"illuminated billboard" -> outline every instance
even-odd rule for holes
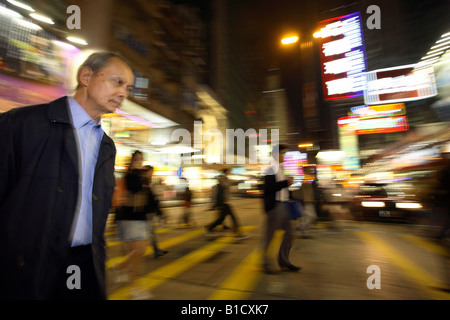
[[[361,16],[359,12],[318,22],[320,30],[313,35],[319,39],[323,92],[325,100],[362,96],[364,93],[366,82],[365,73],[367,69],[366,56],[361,21]]]
[[[406,114],[405,105],[404,103],[395,103],[397,104],[376,105],[370,106],[364,105],[362,106],[352,107],[350,113],[347,114],[350,116],[359,116],[364,118],[373,117],[397,116]]]
[[[437,95],[433,66],[427,66],[415,69],[415,65],[407,65],[397,67],[377,70],[368,72],[366,74],[367,87],[364,93],[365,104],[376,104],[400,102],[412,101],[431,97]]]
[[[409,129],[404,103],[398,103],[394,104],[378,105],[370,106],[364,105],[351,108],[351,112],[349,112],[347,117],[340,117],[337,122],[340,128],[344,128],[346,132],[351,132],[358,135],[364,134],[385,133],[404,131]]]
[[[364,134],[387,133],[405,131],[409,129],[408,121],[406,116],[378,117],[380,118],[362,118],[358,116],[351,116],[349,117],[343,117],[338,119],[338,125],[345,128],[350,131],[352,131],[356,134],[360,135]]]
[[[283,162],[284,164],[284,174],[293,177],[295,182],[303,180],[304,176],[304,172],[303,167],[307,162],[307,153],[302,153],[298,151],[289,151],[284,154]]]

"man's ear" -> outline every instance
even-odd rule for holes
[[[85,66],[80,69],[78,79],[80,85],[83,86],[88,86],[91,78],[93,74],[93,72],[91,68],[87,66]]]

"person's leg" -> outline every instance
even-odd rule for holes
[[[289,253],[290,255],[290,250],[292,246],[292,236],[293,234],[291,222],[289,218],[289,214],[285,206],[279,206],[281,207],[278,212],[278,216],[280,227],[285,231],[281,245],[279,251],[278,258],[279,266],[287,268],[292,271],[297,271],[301,269],[295,266],[291,263]]]
[[[270,211],[266,213],[265,232],[262,245],[263,246],[262,250],[263,254],[263,268],[264,268],[266,272],[272,272],[271,262],[271,258],[268,253],[268,250],[273,238],[274,233],[277,228],[276,221],[276,208],[275,208]]]
[[[239,226],[240,228],[239,222],[237,218],[231,209],[230,205],[226,203],[224,204],[225,216],[228,215],[230,215],[231,218],[233,223],[233,232],[239,234]]]
[[[120,263],[116,267],[117,270],[129,270],[133,278],[136,273],[135,269],[137,262],[140,258],[144,256],[148,241],[149,231],[148,225],[148,221],[142,220],[126,220],[121,222],[121,232],[123,240],[126,244],[126,248],[127,254],[125,259]]]
[[[220,209],[220,214],[218,218],[212,223],[208,226],[207,227],[208,232],[210,232],[217,226],[222,224],[226,216],[226,210],[224,206],[222,206],[218,209]]]
[[[137,281],[143,273],[143,257],[144,257],[148,241],[148,238],[143,240],[137,240],[133,242],[133,250],[135,254],[135,258],[133,262],[130,266],[131,280],[131,286],[129,294],[130,298],[134,300],[144,300],[151,299],[153,295],[143,284],[142,282]]]

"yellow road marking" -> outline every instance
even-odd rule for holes
[[[160,234],[167,232],[172,230],[179,229],[185,226],[186,225],[177,225],[173,226],[155,230],[155,233]],[[117,245],[119,245],[123,243],[122,241],[107,241],[106,245],[107,247],[111,247]],[[113,232],[107,232],[106,231],[105,236],[116,234],[119,232],[115,231]]]
[[[263,254],[260,249],[256,249],[246,257],[227,279],[220,284],[218,288],[208,299],[211,300],[246,300],[250,294],[250,290],[254,287],[262,276],[261,267],[263,260]],[[284,230],[277,230],[274,234],[268,249],[267,255],[272,258],[277,257],[279,248],[284,234]]]
[[[109,295],[109,300],[127,300],[130,289],[136,286],[148,290],[152,290],[170,279],[178,275],[192,267],[206,260],[225,247],[237,240],[236,236],[224,236],[217,239],[201,248],[190,253],[182,257],[151,272],[137,280],[133,283],[124,287],[123,287]],[[248,231],[249,230],[255,228],[255,226],[251,226],[247,227],[242,228]]]
[[[158,245],[161,249],[166,249],[170,247],[181,243],[189,240],[196,237],[200,236],[204,232],[202,229],[198,229],[176,237],[166,240],[159,242]],[[106,269],[108,269],[123,261],[126,257],[127,256],[119,256],[109,259],[106,263]],[[147,246],[146,249],[145,256],[150,255],[154,253],[154,250],[153,246]]]
[[[262,256],[261,250],[255,249],[235,270],[219,287],[207,300],[245,300],[250,293],[247,291],[251,290],[262,276],[261,270]]]
[[[448,251],[445,247],[438,244],[432,242],[421,237],[412,235],[407,235],[405,234],[400,236],[408,240],[416,245],[421,247],[427,251],[436,254],[444,256],[448,256],[449,252]]]
[[[276,230],[270,243],[266,254],[270,257],[274,259],[276,258],[277,259],[278,254],[285,231],[283,230]]]
[[[417,266],[400,252],[380,238],[369,232],[358,231],[354,231],[357,236],[375,246],[379,250],[385,254],[391,259],[395,266],[399,268],[406,275],[412,280],[423,290],[427,293],[430,298],[440,300],[446,300],[450,299],[450,294],[432,289],[432,287],[443,287],[440,281],[426,271]]]

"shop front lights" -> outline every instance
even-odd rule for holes
[[[18,1],[12,0],[7,0],[7,2],[11,3],[13,5],[29,11],[32,12],[36,11],[31,7],[30,6],[25,4]]]
[[[72,37],[68,36],[70,37],[65,38],[69,41],[73,43],[74,43],[82,45],[87,45],[88,43],[83,39]]]
[[[40,15],[35,13],[30,13],[29,15],[36,20],[38,20],[45,23],[53,25],[54,24],[55,24],[53,20],[45,16]]]

